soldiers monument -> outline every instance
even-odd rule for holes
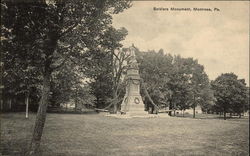
[[[138,62],[136,61],[135,50],[132,45],[132,47],[129,48],[130,56],[128,62],[127,71],[125,79],[126,85],[126,93],[122,102],[121,107],[121,111],[122,115],[124,115],[132,117],[138,117],[148,115],[148,112],[146,112],[142,98],[140,94],[140,78],[139,71]]]

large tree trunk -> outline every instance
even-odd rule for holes
[[[39,103],[39,107],[37,113],[34,129],[32,138],[29,151],[29,154],[32,155],[37,153],[40,145],[41,138],[43,133],[43,129],[45,124],[46,118],[46,113],[49,100],[50,86],[50,82],[51,74],[53,70],[51,67],[52,61],[52,57],[56,47],[58,39],[58,37],[56,33],[52,31],[49,34],[48,40],[45,40],[45,44],[44,42],[46,48],[45,53],[46,56],[44,57],[46,58],[44,66],[43,79],[43,88],[41,98]]]
[[[46,118],[46,112],[48,103],[50,88],[50,80],[51,72],[45,69],[43,84],[43,87],[42,94],[38,110],[36,118],[35,126],[34,128],[32,140],[30,146],[30,155],[37,153],[37,152],[39,148],[42,135],[45,122]]]

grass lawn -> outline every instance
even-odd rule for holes
[[[245,156],[249,155],[249,118],[223,120],[218,118],[198,119],[176,117],[162,118],[142,118],[124,119],[120,118],[106,117],[102,114],[56,114],[48,113],[41,144],[41,155],[62,156],[102,156],[119,155],[126,156],[131,155],[138,156],[142,155],[149,156],[165,156],[180,155],[185,156],[189,155],[222,156],[235,156],[240,155]],[[1,115],[1,144],[0,148],[2,155],[22,155],[27,148],[30,141],[35,119],[35,114],[31,114],[29,119],[25,119],[25,113],[6,113]]]

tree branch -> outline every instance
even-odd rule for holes
[[[120,61],[120,58],[113,52],[112,51],[113,54],[117,59],[118,60]]]
[[[59,38],[63,36],[74,29],[77,25],[78,27],[79,22],[77,22],[71,26],[66,30],[59,35]]]
[[[63,61],[63,62],[58,65],[55,67],[50,67],[54,70],[57,70],[58,69],[64,65],[67,59],[65,57]]]

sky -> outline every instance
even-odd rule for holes
[[[249,1],[219,1],[221,2],[211,1],[206,2],[198,1],[190,1],[186,2],[174,1],[132,1],[132,7],[119,14],[113,16],[113,26],[116,28],[124,27],[128,30],[128,34],[125,40],[122,42],[125,47],[131,46],[133,44],[142,51],[155,50],[163,49],[165,53],[169,53],[173,55],[177,55],[179,54],[183,57],[192,57],[199,60],[197,61],[201,64],[205,66],[205,71],[208,75],[211,81],[215,79],[215,78],[223,73],[234,72],[240,79],[244,78],[249,87]],[[192,11],[166,11],[166,8],[191,8]],[[213,11],[193,11],[192,8],[209,8]],[[154,10],[153,8],[165,8],[165,11]],[[217,7],[216,11],[213,10]]]

